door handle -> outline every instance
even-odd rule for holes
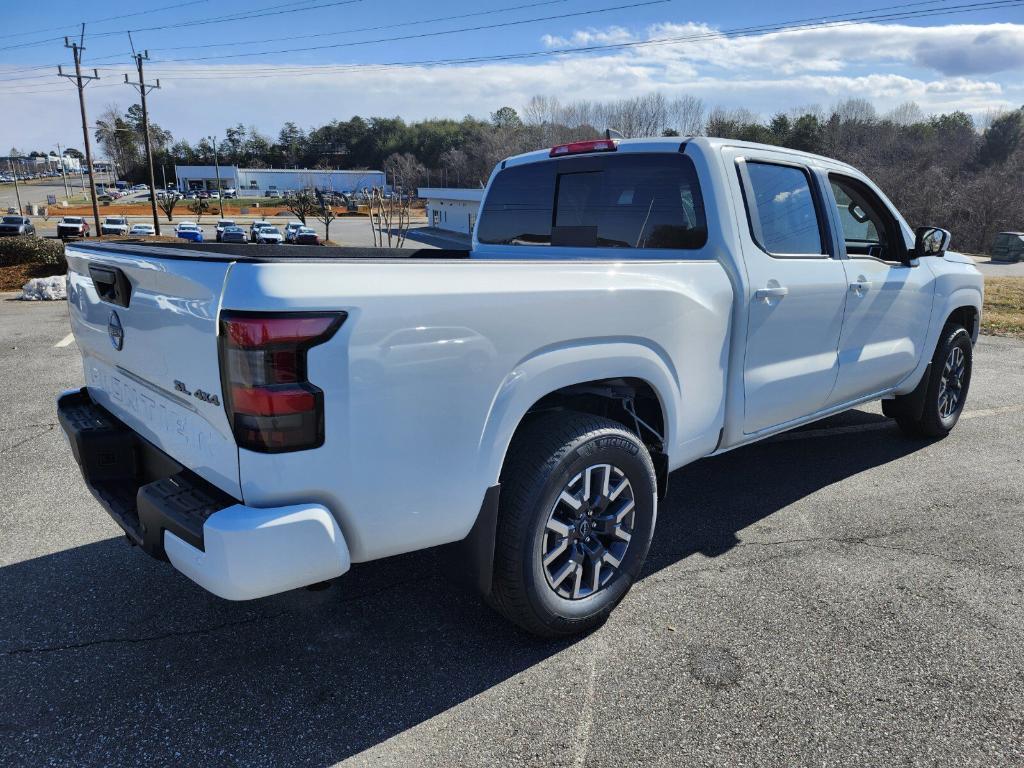
[[[856,295],[861,296],[872,288],[872,282],[860,277],[857,281],[851,283],[849,287],[850,291]]]
[[[766,303],[770,303],[773,298],[777,298],[780,299],[788,294],[788,288],[781,286],[773,287],[758,289],[755,292],[754,296],[756,300],[762,300]]]

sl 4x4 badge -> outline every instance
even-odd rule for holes
[[[218,395],[208,393],[200,389],[190,392],[184,382],[178,380],[174,380],[174,386],[175,390],[187,396],[191,396],[202,401],[217,406],[221,405]]]

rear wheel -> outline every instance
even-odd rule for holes
[[[940,438],[946,436],[956,424],[964,408],[970,383],[973,360],[973,347],[970,335],[962,326],[951,324],[944,328],[933,358],[920,415],[912,414],[899,397],[893,401],[892,414],[902,430],[909,435]]]
[[[572,412],[559,412],[537,417],[521,429],[512,442],[502,475],[491,602],[504,616],[532,633],[544,636],[562,636],[586,631],[600,624],[628,591],[643,567],[655,525],[657,488],[653,464],[645,446],[623,426],[608,419]]]

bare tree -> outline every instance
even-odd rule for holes
[[[682,95],[668,104],[669,123],[683,136],[694,136],[701,135],[704,131],[706,120],[706,106],[701,98],[690,95]]]
[[[412,153],[396,153],[389,156],[384,162],[384,170],[391,178],[392,186],[395,191],[413,195],[426,175],[426,169]]]
[[[400,248],[404,246],[411,219],[409,198],[397,193],[387,194],[383,187],[375,187],[370,194],[370,221],[375,247],[382,248]]]
[[[195,215],[197,224],[201,221],[202,215],[208,211],[210,207],[208,200],[201,198],[196,198],[188,203],[187,209]]]
[[[178,196],[166,192],[163,197],[158,199],[158,205],[167,217],[169,222],[173,221],[173,212],[179,199]]]
[[[308,217],[316,213],[320,207],[319,199],[321,196],[319,192],[315,193],[309,189],[303,189],[298,191],[286,198],[285,206],[289,212],[297,218],[305,225]]]
[[[316,219],[324,225],[325,229],[325,235],[324,239],[325,243],[329,240],[329,231],[330,225],[337,217],[325,195],[317,189],[314,194],[314,199],[316,203],[316,207],[313,212]]]

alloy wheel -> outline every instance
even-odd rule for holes
[[[635,500],[632,486],[622,469],[609,464],[599,464],[588,467],[565,485],[549,513],[541,541],[541,560],[548,586],[561,597],[574,600],[591,596],[608,586],[617,575],[633,535],[635,522]]]

